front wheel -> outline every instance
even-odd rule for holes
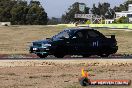
[[[38,57],[43,58],[45,58],[49,55],[45,54],[44,55],[42,54],[37,54]]]

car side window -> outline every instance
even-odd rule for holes
[[[64,31],[57,34],[58,35],[53,36],[53,40],[55,40],[59,39],[63,37],[65,38],[69,38],[69,33],[66,31]]]
[[[84,37],[82,32],[77,32],[75,35],[76,38],[80,38],[79,39]]]
[[[99,34],[94,31],[88,31],[86,35],[87,39],[88,37],[93,38],[99,37]]]
[[[64,32],[63,35],[64,36],[62,37],[69,38],[69,34],[66,32]]]

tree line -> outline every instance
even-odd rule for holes
[[[41,25],[52,24],[63,23],[67,23],[79,21],[87,21],[84,19],[75,19],[74,16],[76,14],[88,14],[90,13],[95,14],[101,16],[101,14],[104,18],[109,19],[115,18],[114,17],[115,12],[117,12],[126,11],[128,8],[128,4],[132,4],[132,1],[130,0],[127,1],[122,4],[118,5],[120,6],[116,6],[113,8],[111,8],[110,3],[105,3],[107,2],[102,3],[98,3],[98,5],[93,4],[92,8],[86,7],[83,13],[79,9],[79,2],[76,2],[69,7],[66,13],[62,15],[61,20],[54,17],[53,16],[50,20],[47,15],[47,14],[39,1],[35,1],[31,0],[30,2],[22,0],[0,0],[0,22],[11,22],[11,24],[18,25]],[[123,22],[125,21],[119,20],[119,22]],[[85,3],[82,4],[86,5]],[[125,19],[124,17],[123,19]]]
[[[3,22],[11,22],[12,24],[19,25],[26,25],[24,24],[29,25],[27,24],[31,25],[36,24],[43,25],[47,24],[48,19],[47,18],[47,14],[39,1],[30,1],[29,5],[27,1],[13,0],[0,0],[0,21]]]
[[[89,13],[101,16],[103,16],[104,19],[113,19],[115,15],[115,12],[127,11],[128,9],[128,5],[131,4],[132,4],[132,0],[129,0],[125,2],[124,3],[119,5],[120,6],[116,6],[113,8],[111,8],[110,3],[105,3],[107,2],[102,3],[98,3],[98,5],[93,4],[92,8],[86,7],[86,10],[83,12],[79,11],[78,5],[79,7],[79,2],[76,2],[69,7],[67,12],[66,13],[62,15],[62,19],[63,23],[75,22],[79,20],[80,21],[85,19],[83,19],[77,18],[79,19],[75,18],[74,19],[74,14]],[[122,18],[117,21],[117,22],[115,20],[115,23],[122,23],[124,22],[125,23],[127,19],[128,18],[123,17]]]

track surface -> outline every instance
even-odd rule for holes
[[[88,58],[77,57],[73,57],[67,56],[63,58],[56,58],[53,56],[48,57],[44,59],[41,59],[33,55],[13,55],[11,56],[3,55],[0,60],[0,88],[84,88],[82,87],[81,87],[78,81],[78,79],[81,75],[81,69],[83,68],[87,70],[88,70],[90,78],[91,79],[127,79],[132,80],[132,56],[118,56],[111,56],[108,58],[101,58],[97,56],[93,56]],[[132,88],[132,85],[128,86],[102,86],[98,86],[95,88]],[[91,86],[87,87],[87,88],[91,88]]]
[[[70,59],[78,59],[76,60],[83,59],[132,59],[132,55],[124,55],[118,54],[112,55],[108,57],[103,58],[98,56],[93,56],[86,58],[81,57],[83,56],[75,56],[77,55],[72,56],[68,55],[63,58],[57,58],[51,55],[45,58],[40,58],[33,54],[29,54],[15,55],[10,55],[2,54],[4,55],[0,55],[0,60],[9,60],[7,59],[12,60],[25,60],[23,59],[34,60],[32,59],[36,60],[35,59],[39,60],[37,59],[42,60],[40,59],[45,60],[50,60],[54,59],[57,60]]]

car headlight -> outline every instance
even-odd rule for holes
[[[42,48],[46,48],[52,45],[50,44],[42,44]]]

